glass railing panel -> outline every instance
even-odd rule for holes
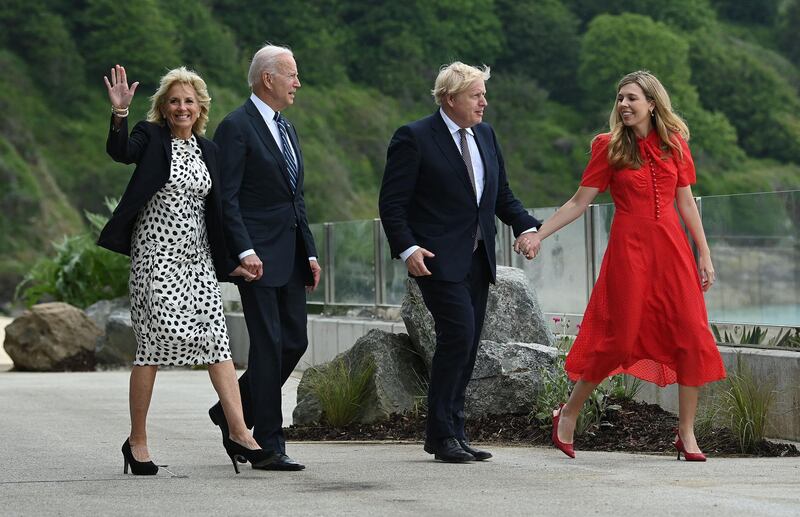
[[[325,250],[324,227],[323,223],[309,224],[309,226],[314,238],[314,243],[318,254],[317,258],[323,270],[323,276],[327,274],[327,264],[325,264]],[[307,294],[307,301],[315,303],[324,303],[325,299],[325,281],[324,276],[323,277],[318,287],[314,292]]]
[[[608,245],[611,227],[615,210],[614,204],[605,204],[595,205],[589,208],[593,211],[594,217],[594,267],[595,281],[599,276],[602,260]]]
[[[585,220],[581,217],[544,241],[539,256],[529,262],[523,256],[512,253],[512,266],[520,268],[524,271],[530,284],[536,290],[542,311],[553,313],[583,313],[587,302],[587,258],[585,242]],[[543,222],[556,211],[556,207],[547,207],[528,211]]]
[[[382,258],[384,277],[383,281],[385,298],[383,303],[390,305],[401,305],[406,291],[406,280],[408,277],[408,272],[404,262],[400,259],[392,259],[389,245],[382,227],[380,229],[380,238],[384,241]]]
[[[333,303],[361,305],[373,305],[375,301],[374,254],[373,220],[359,220],[357,221],[338,222],[332,224],[332,246],[333,268],[330,272],[333,276]]]
[[[800,326],[800,191],[720,196],[708,196],[701,199],[702,218],[717,276],[717,283],[705,294],[710,320],[724,322]]]

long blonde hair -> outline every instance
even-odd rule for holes
[[[162,126],[166,123],[161,109],[166,102],[166,96],[172,86],[177,83],[190,86],[194,89],[200,109],[199,115],[192,128],[193,132],[203,136],[209,117],[210,103],[211,99],[205,82],[197,73],[183,66],[171,70],[161,78],[158,90],[150,97],[151,105],[147,115],[147,120]]]
[[[653,102],[652,123],[662,142],[662,150],[667,151],[669,147],[682,161],[683,157],[682,149],[675,133],[679,134],[687,143],[690,137],[688,126],[673,110],[668,93],[659,80],[645,69],[627,74],[617,84],[617,93],[625,85],[634,83],[641,87],[647,99]],[[609,123],[611,135],[608,148],[608,161],[614,168],[641,168],[643,160],[639,153],[636,136],[632,128],[625,125],[617,108],[617,99],[611,111]]]

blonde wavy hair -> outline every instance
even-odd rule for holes
[[[679,140],[675,136],[676,132],[688,142],[690,134],[687,124],[673,110],[668,93],[660,81],[648,71],[640,70],[625,75],[619,82],[617,86],[617,92],[626,85],[636,83],[643,91],[647,100],[654,102],[654,108],[652,112],[652,123],[662,142],[661,147],[665,154],[670,148],[682,161],[683,155]],[[616,98],[609,118],[610,136],[608,151],[608,160],[611,165],[618,169],[629,167],[637,169],[642,166],[643,160],[639,153],[636,136],[632,127],[625,126],[617,107],[617,102]]]
[[[484,64],[481,68],[469,65],[457,61],[452,63],[442,66],[436,79],[434,87],[431,92],[437,105],[441,105],[444,98],[449,95],[455,95],[468,89],[473,82],[479,79],[488,80],[490,77],[490,68]]]
[[[167,94],[172,86],[177,83],[190,86],[194,89],[200,108],[200,113],[192,128],[193,132],[199,135],[204,135],[209,118],[210,103],[211,99],[205,82],[197,73],[183,66],[171,70],[160,79],[159,89],[150,97],[151,105],[147,115],[147,121],[164,126],[166,122],[161,110],[167,101]]]

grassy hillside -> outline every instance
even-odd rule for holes
[[[573,193],[587,159],[590,137],[605,128],[617,78],[633,69],[648,68],[659,76],[672,94],[675,107],[688,120],[699,174],[698,195],[799,188],[800,177],[800,53],[795,32],[800,23],[800,0],[674,0],[610,0],[602,3],[579,0],[451,0],[365,3],[346,0],[145,0],[123,3],[106,0],[6,0],[0,7],[0,165],[0,301],[9,299],[10,288],[36,257],[48,252],[48,242],[85,229],[83,210],[103,212],[104,197],[120,195],[132,169],[112,162],[103,151],[110,110],[101,77],[116,61],[126,65],[131,79],[143,82],[130,113],[133,121],[143,117],[160,74],[182,63],[197,69],[208,81],[213,100],[209,136],[220,119],[248,96],[245,78],[249,56],[266,40],[294,48],[303,86],[287,115],[298,128],[306,159],[308,208],[312,222],[374,217],[387,144],[396,126],[434,111],[429,91],[439,65],[455,59],[492,65],[487,118],[497,129],[515,192],[529,206],[558,205]]]

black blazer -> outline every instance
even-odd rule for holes
[[[494,282],[496,272],[495,239],[496,234],[495,215],[503,222],[512,227],[515,236],[532,227],[538,227],[542,224],[527,213],[508,185],[503,158],[493,130],[486,122],[472,127],[485,171],[485,184],[479,206],[476,202],[466,165],[438,109],[435,114],[399,128],[395,133],[389,145],[379,202],[380,215],[393,257],[398,258],[400,253],[414,245],[418,245],[434,253],[435,257],[424,260],[434,279],[455,282],[463,280],[469,272],[476,229],[479,223],[491,271],[491,281]]]
[[[169,178],[171,158],[171,135],[167,127],[144,121],[138,122],[128,137],[127,119],[123,119],[122,127],[117,131],[111,123],[106,145],[107,152],[115,161],[127,164],[136,163],[136,167],[120,201],[98,239],[98,245],[121,254],[130,255],[134,225],[140,211],[158,190],[166,184]],[[217,145],[195,134],[213,184],[205,202],[205,219],[212,258],[218,279],[222,281],[232,281],[229,275],[239,264],[229,256],[224,239],[220,181],[217,164]]]
[[[217,127],[214,138],[219,150],[226,238],[233,257],[246,250],[253,249],[263,263],[263,277],[251,284],[274,287],[282,286],[287,283],[295,264],[295,252],[302,253],[304,257],[317,256],[314,240],[309,227],[303,192],[304,164],[295,127],[290,125],[289,135],[298,159],[297,190],[292,194],[287,166],[283,155],[256,106],[248,99],[244,105],[231,112]],[[313,285],[313,277],[307,260],[303,260],[306,285]],[[298,244],[305,249],[296,250]]]

